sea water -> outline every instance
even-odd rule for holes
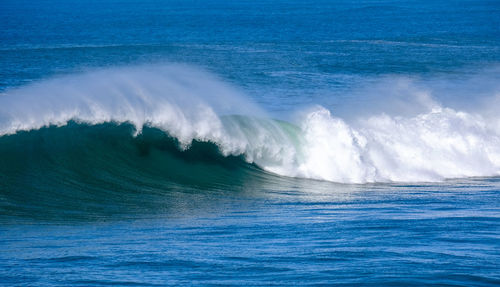
[[[128,0],[78,1],[67,0],[21,1],[3,0],[0,4],[0,248],[0,284],[5,286],[204,285],[246,285],[495,286],[500,284],[500,70],[500,4],[496,1],[139,1]]]

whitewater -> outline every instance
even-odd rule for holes
[[[414,105],[413,112],[398,114],[383,111],[358,113],[346,119],[335,116],[335,112],[319,105],[306,107],[290,112],[287,121],[275,118],[252,102],[239,88],[208,72],[192,66],[179,64],[159,64],[99,69],[40,81],[3,92],[0,96],[0,135],[4,137],[49,127],[60,127],[72,122],[88,125],[129,123],[135,127],[132,137],[139,135],[144,127],[158,128],[177,140],[180,151],[189,149],[193,141],[214,143],[223,156],[243,156],[246,162],[255,164],[264,170],[281,176],[305,178],[343,183],[400,182],[436,182],[454,178],[500,176],[500,118],[490,109],[500,96],[495,86],[482,108],[457,109],[441,105],[430,89],[416,89],[406,96]],[[394,107],[387,99],[387,111]]]

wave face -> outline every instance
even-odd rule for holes
[[[29,177],[31,173],[45,173],[47,180],[54,180],[67,175],[71,183],[85,182],[80,176],[92,168],[94,174],[116,174],[116,179],[124,177],[130,179],[158,175],[166,181],[182,184],[193,184],[213,182],[223,184],[245,169],[244,174],[259,177],[269,172],[283,176],[316,179],[344,183],[441,181],[445,179],[481,176],[496,176],[500,174],[500,120],[496,116],[463,111],[441,106],[426,95],[420,96],[426,103],[426,111],[410,116],[391,116],[383,113],[347,121],[332,115],[330,111],[320,106],[302,112],[293,124],[271,119],[234,88],[209,74],[184,65],[165,65],[109,69],[52,79],[6,92],[0,96],[0,148],[4,181],[19,185],[23,180],[13,175]],[[222,173],[215,172],[212,166],[216,162],[231,166]],[[143,166],[137,165],[145,155],[156,163]],[[149,154],[152,149],[163,150],[162,156]],[[196,170],[207,159],[210,164]]]

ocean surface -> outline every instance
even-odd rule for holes
[[[1,0],[0,5],[0,286],[159,286],[173,285],[230,286],[310,285],[373,286],[500,286],[500,1],[346,1],[90,0]]]

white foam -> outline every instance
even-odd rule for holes
[[[331,116],[327,110],[321,108],[309,114],[303,124],[306,140],[305,150],[306,158],[297,168],[292,168],[290,173],[299,176],[339,182],[356,183],[398,181],[412,182],[419,181],[438,181],[448,178],[457,178],[479,176],[494,176],[500,174],[500,135],[494,126],[489,125],[488,121],[480,115],[476,115],[447,108],[435,108],[430,112],[407,118],[381,115],[363,119],[353,128],[340,119]]]

